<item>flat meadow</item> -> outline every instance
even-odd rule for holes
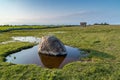
[[[0,29],[0,80],[119,80],[120,78],[120,26],[118,25],[92,25],[94,26],[80,27],[81,26],[68,27],[48,28],[50,27],[45,28],[40,26],[34,27],[32,25],[30,30],[28,26],[26,27],[24,26],[23,28],[28,28],[29,30],[26,29],[22,30],[16,30],[16,26],[14,30],[9,30],[9,27],[5,27],[1,26]],[[29,48],[35,45],[36,45],[36,43],[22,42],[19,41],[11,42],[8,41],[12,41],[12,37],[19,36],[32,36],[42,38],[40,37],[47,35],[53,35],[57,37],[66,45],[67,45],[78,48],[83,51],[85,52],[81,54],[88,54],[88,56],[81,58],[80,57],[80,61],[70,63],[66,65],[61,69],[53,69],[43,68],[39,66],[33,64],[29,65],[15,64],[5,62],[5,57],[10,54]],[[3,42],[9,42],[4,44],[3,43]],[[17,27],[20,28],[22,27]]]

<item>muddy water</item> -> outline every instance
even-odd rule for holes
[[[80,52],[81,52],[79,49],[68,46],[65,46],[67,50],[67,55],[65,56],[51,56],[38,53],[38,46],[38,45],[31,48],[24,50],[23,50],[19,52],[14,53],[6,57],[6,62],[9,62],[17,64],[34,64],[42,66],[40,67],[55,68],[61,68],[65,65],[69,63],[74,61],[78,61],[80,58],[80,54],[81,56]]]

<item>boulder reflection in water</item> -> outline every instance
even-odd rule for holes
[[[42,62],[44,67],[51,68],[59,68],[61,64],[64,60],[66,56],[67,55],[61,56],[55,56],[47,55],[39,53],[38,53],[40,57],[41,61]]]

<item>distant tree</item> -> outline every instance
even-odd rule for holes
[[[5,25],[2,26],[4,27],[9,27],[11,25],[7,24]]]
[[[94,23],[94,25],[109,25],[109,24],[105,22],[103,23]]]
[[[94,25],[99,25],[99,23],[94,23]]]
[[[105,21],[103,25],[110,25],[107,23]]]

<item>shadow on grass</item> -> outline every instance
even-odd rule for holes
[[[103,52],[95,50],[89,49],[83,49],[81,50],[86,51],[84,52],[88,54],[87,58],[90,60],[93,58],[104,60],[112,60],[116,59],[116,57],[108,53]]]

